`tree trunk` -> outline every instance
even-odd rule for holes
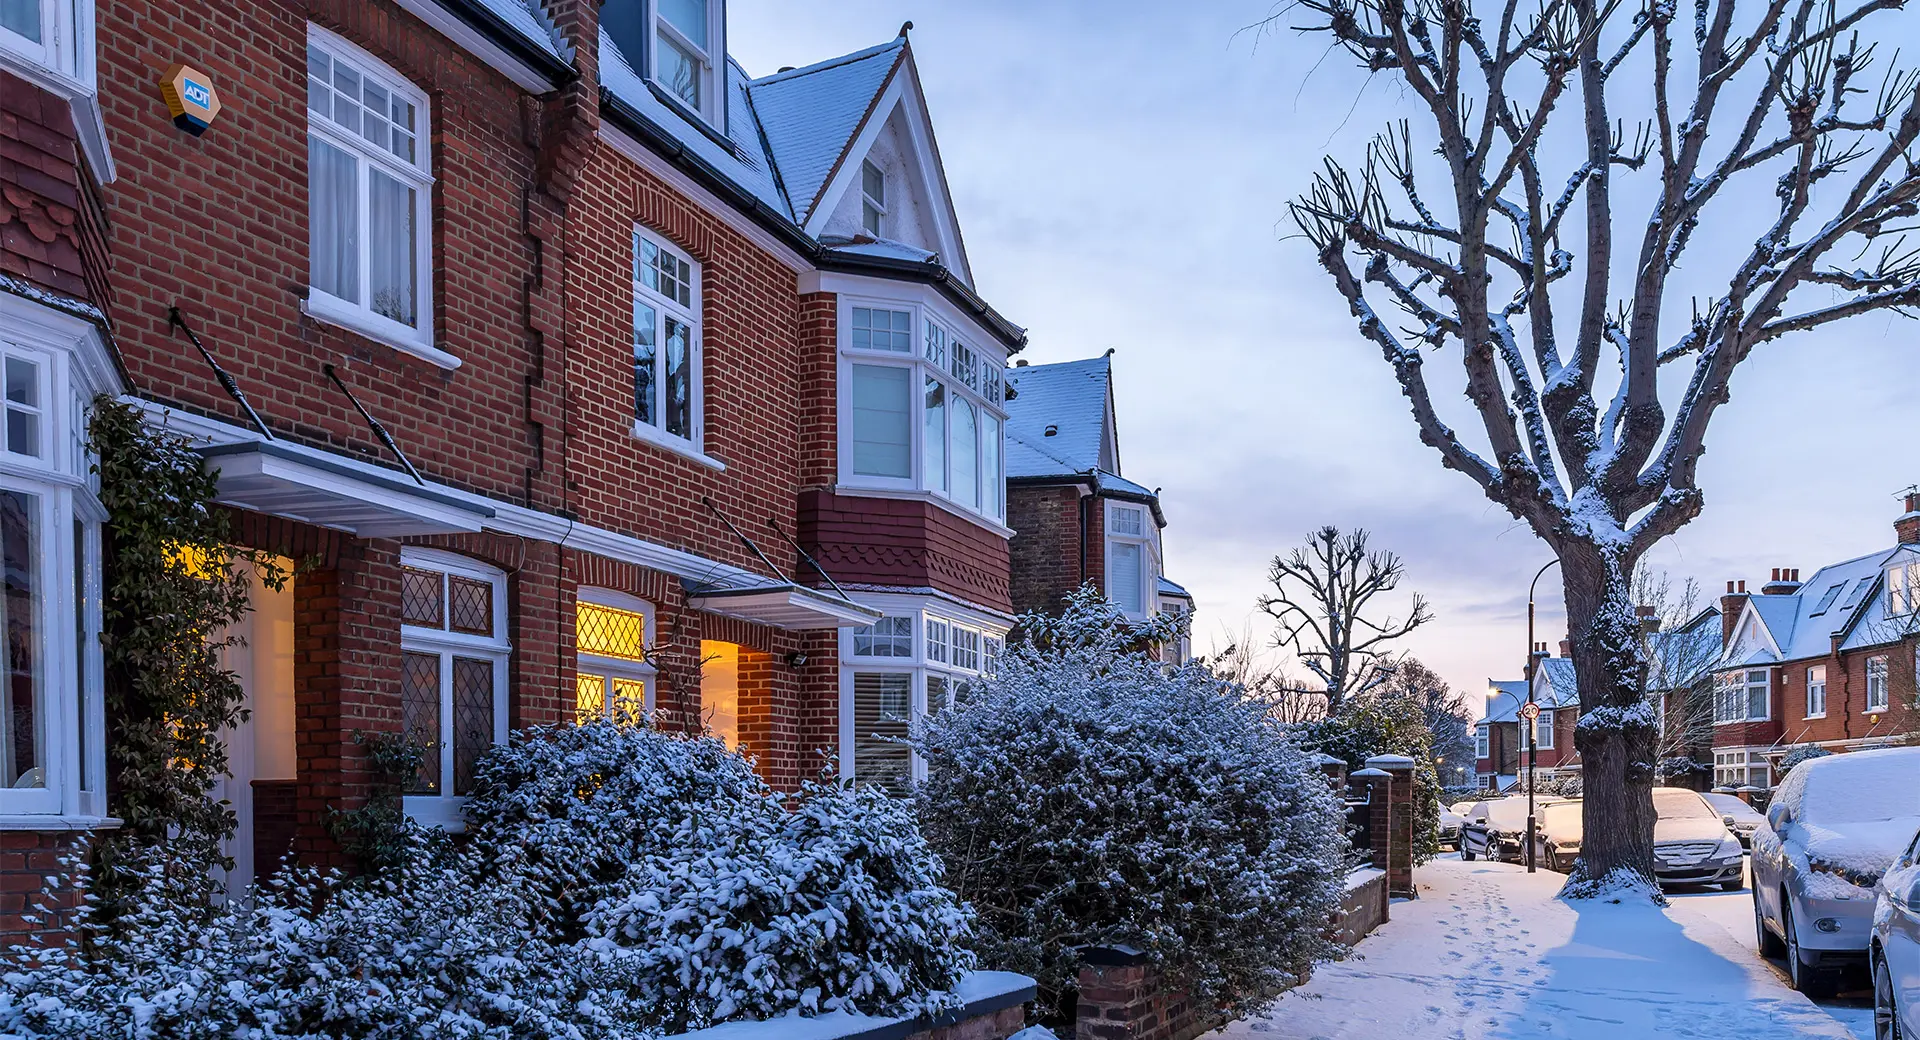
[[[1581,700],[1581,716],[1574,736],[1584,772],[1583,837],[1580,856],[1562,894],[1571,898],[1588,898],[1636,887],[1659,900],[1653,873],[1653,810],[1651,794],[1657,764],[1658,740],[1655,714],[1643,698],[1647,670],[1632,595],[1633,561],[1620,546],[1569,545],[1560,552],[1569,634]]]

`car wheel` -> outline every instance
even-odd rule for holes
[[[1463,861],[1470,862],[1474,861],[1476,856],[1470,844],[1463,838],[1460,845],[1460,856]]]
[[[1767,927],[1761,906],[1759,893],[1756,888],[1753,900],[1757,950],[1762,957],[1773,958],[1782,956],[1785,952],[1784,943]]]
[[[1797,937],[1797,924],[1791,909],[1790,900],[1783,891],[1781,914],[1786,935],[1786,959],[1792,988],[1811,998],[1828,996],[1831,988],[1829,976],[1806,961]]]
[[[1899,1021],[1897,1005],[1889,970],[1884,959],[1876,950],[1871,958],[1874,996],[1874,1040],[1902,1040],[1904,1033]]]

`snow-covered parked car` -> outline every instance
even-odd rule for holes
[[[1454,810],[1446,809],[1439,814],[1438,835],[1438,842],[1443,847],[1459,848],[1461,839],[1462,830],[1465,820],[1464,816]]]
[[[1862,964],[1868,955],[1875,887],[1920,830],[1920,748],[1889,748],[1810,759],[1795,766],[1774,793],[1763,824],[1753,836],[1752,871],[1757,942],[1763,955],[1785,956],[1792,983],[1805,993],[1830,989],[1832,968]]]
[[[1660,885],[1718,884],[1728,891],[1738,891],[1744,884],[1743,849],[1718,812],[1698,792],[1680,788],[1653,788],[1652,795],[1656,815],[1654,836],[1655,876]]]
[[[1489,800],[1475,804],[1465,816],[1460,843],[1461,859],[1471,861],[1480,858],[1497,861],[1518,862],[1523,861],[1526,836],[1527,798],[1523,795]],[[1535,800],[1537,826],[1539,809],[1562,800],[1538,795]]]
[[[1583,834],[1583,800],[1571,799],[1546,806],[1537,813],[1536,829],[1538,833],[1537,864],[1561,873],[1569,872],[1580,851]]]
[[[1702,795],[1714,809],[1721,813],[1724,824],[1732,831],[1744,848],[1750,846],[1753,833],[1764,821],[1764,817],[1748,803],[1731,794],[1713,792]]]
[[[1920,837],[1916,837],[1880,880],[1877,890],[1869,958],[1875,1003],[1876,1037],[1888,1040],[1895,1038],[1920,1038]]]

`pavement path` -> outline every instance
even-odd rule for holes
[[[1854,1040],[1870,1033],[1870,1016],[1818,1006],[1787,987],[1779,972],[1753,953],[1752,937],[1732,931],[1734,902],[1748,900],[1746,892],[1715,896],[1712,905],[1675,898],[1671,907],[1559,901],[1560,875],[1503,864],[1464,863],[1449,856],[1416,871],[1421,898],[1393,904],[1391,921],[1361,943],[1346,960],[1323,966],[1306,986],[1287,993],[1267,1017],[1237,1021],[1215,1036],[1239,1040],[1633,1040],[1652,1037],[1679,1040]]]

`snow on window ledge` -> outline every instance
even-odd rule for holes
[[[929,1023],[916,1017],[888,1018],[843,1012],[835,1012],[808,1018],[792,1015],[764,1021],[728,1023],[679,1035],[668,1040],[897,1040],[927,1031]],[[963,977],[953,991],[964,1007],[941,1016],[933,1024],[938,1026],[980,1017],[1034,1000],[1036,991],[1034,979],[1011,972],[975,971]]]
[[[63,814],[0,814],[0,831],[29,831],[56,832],[105,830],[118,829],[124,822],[117,818],[109,817]]]

